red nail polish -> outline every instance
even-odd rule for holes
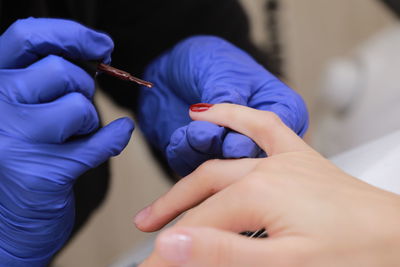
[[[206,111],[213,106],[213,104],[201,103],[197,103],[199,104],[195,104],[190,106],[190,110],[193,112],[202,112]]]

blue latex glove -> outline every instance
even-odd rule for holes
[[[202,102],[213,104],[222,102],[239,104],[262,110],[275,112],[291,129],[301,136],[306,132],[308,125],[308,115],[305,104],[300,96],[257,63],[246,53],[226,41],[216,37],[206,36],[197,36],[185,40],[180,43],[150,64],[145,73],[144,78],[154,83],[154,89],[141,89],[139,115],[139,122],[147,139],[165,154],[170,165],[177,173],[183,176],[188,174],[206,160],[214,158],[236,158],[265,156],[258,146],[248,137],[207,122],[191,121],[188,115],[189,105]]]
[[[74,22],[62,20],[29,18],[15,22],[0,38],[0,266],[45,266],[54,254],[66,242],[74,223],[74,207],[73,186],[76,178],[88,170],[97,166],[112,156],[119,154],[129,141],[134,126],[130,119],[120,119],[95,132],[99,126],[99,120],[95,109],[91,101],[95,88],[93,79],[83,70],[62,58],[51,54],[57,54],[70,58],[92,60],[104,59],[109,61],[113,45],[112,40],[107,36],[84,27]]]

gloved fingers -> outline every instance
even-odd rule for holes
[[[207,160],[220,157],[223,140],[226,132],[224,128],[208,122],[198,121],[189,123],[189,125],[177,129],[172,135],[166,151],[169,164],[179,175],[184,176],[190,173],[194,169]]]
[[[150,68],[159,68],[161,73],[165,73],[166,80],[174,93],[178,95],[188,103],[195,103],[192,101],[198,101],[215,104],[218,103],[233,103],[246,105],[248,99],[251,95],[251,87],[258,83],[257,74],[261,68],[248,54],[221,38],[213,36],[196,36],[185,39],[181,42],[159,60]],[[257,80],[252,80],[255,76]],[[149,75],[154,75],[154,72]]]
[[[52,101],[66,94],[73,92],[78,92],[84,95],[89,99],[93,98],[95,87],[94,81],[87,72],[77,66],[62,58],[57,56],[50,55],[35,63],[26,68],[21,69],[5,70],[0,69],[0,86],[3,96],[10,102],[14,102],[28,104],[43,103]]]
[[[236,132],[231,131],[225,136],[222,148],[223,152],[223,158],[257,158],[261,151],[261,150],[258,146],[253,140],[246,136]]]
[[[186,137],[188,141],[190,146],[195,150],[205,154],[214,155],[221,155],[221,147],[226,131],[224,128],[206,121],[193,121],[189,123],[186,129]]]
[[[64,145],[63,144],[64,153],[70,157],[75,159],[88,168],[94,168],[108,159],[121,153],[128,143],[134,129],[134,124],[132,120],[128,118],[120,118],[107,125],[94,134],[86,138],[73,141]],[[80,174],[74,176],[75,178]]]
[[[187,126],[179,128],[172,134],[170,143],[166,149],[166,155],[168,162],[169,166],[177,173],[181,176],[184,176],[188,174],[203,162],[211,158],[210,156],[199,152],[194,150],[190,145],[186,137],[186,130]]]
[[[241,159],[240,161],[236,160],[210,160],[204,163],[193,172],[181,180],[176,184],[166,193],[149,206],[141,211],[135,218],[135,224],[140,230],[148,232],[158,230],[166,224],[185,211],[197,205],[209,197],[247,175],[259,163],[260,159]]]
[[[309,119],[306,105],[302,97],[282,82],[276,78],[274,78],[258,89],[250,100],[248,106],[256,109],[274,112],[287,126],[300,136],[304,135],[308,128]]]
[[[0,36],[0,68],[9,68],[7,69],[26,67],[44,56],[51,54],[57,55],[73,59],[90,60],[102,60],[108,64],[111,60],[111,53],[113,49],[113,42],[110,37],[105,34],[95,31],[73,21],[60,19],[40,18],[29,18],[17,20]]]
[[[43,104],[27,104],[11,103],[0,100],[0,117],[1,122],[0,129],[9,135],[31,141],[41,143],[62,143],[71,136],[78,135],[82,135],[90,133],[97,129],[99,124],[99,119],[94,106],[88,99],[81,94],[77,93],[70,93],[52,102]]]

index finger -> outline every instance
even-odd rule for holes
[[[189,175],[182,179],[175,185],[168,192],[158,199],[151,205],[143,210],[135,219],[135,223],[138,228],[143,231],[156,231],[185,211],[197,205],[209,197],[222,190],[249,173],[260,161],[260,159],[242,159],[238,160],[215,160],[206,162]]]
[[[110,37],[105,34],[97,32],[73,21],[60,19],[40,18],[28,18],[15,21],[0,37],[0,68],[19,68],[28,66],[42,57],[52,54],[74,59],[91,60],[104,60],[107,64],[111,59],[111,53],[114,47],[113,42]]]
[[[193,120],[199,120],[211,122],[234,130],[251,138],[270,156],[277,154],[288,152],[303,151],[313,151],[311,147],[309,146],[289,128],[285,125],[275,113],[267,111],[262,111],[239,105],[231,104],[222,104],[210,105],[199,104],[191,107],[190,115]]]

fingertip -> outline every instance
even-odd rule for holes
[[[156,242],[156,250],[159,256],[160,256],[165,260],[171,263],[178,264],[184,264],[188,262],[192,256],[193,244],[191,233],[189,228],[180,228],[174,227],[164,231],[157,237]]]
[[[229,114],[236,106],[240,107],[244,107],[243,106],[234,104],[226,103],[213,104],[203,103],[196,103],[198,104],[191,105],[189,109],[189,116],[195,121],[215,121],[220,117],[226,117],[225,114]],[[214,116],[218,114],[218,117]]]
[[[134,129],[134,124],[132,120],[126,117],[115,120],[104,127],[97,133],[92,137],[91,145],[96,146],[101,146],[101,149],[105,151],[104,156],[107,157],[111,157],[119,155],[128,144],[130,140],[132,133]]]
[[[131,118],[127,117],[123,117],[118,119],[114,122],[119,122],[123,128],[127,130],[128,132],[132,133],[135,127],[135,123],[134,122]]]
[[[175,150],[176,147],[184,141],[185,141],[186,136],[186,132],[187,126],[183,126],[185,127],[181,127],[174,131],[172,135],[171,134],[170,142],[168,146],[167,150]]]
[[[103,57],[103,63],[108,64],[110,64],[112,60],[112,59],[111,55],[114,49],[114,43],[110,36],[104,33],[100,33],[103,35],[105,45],[103,46],[105,47],[104,50],[106,50],[102,53],[106,56]]]
[[[190,162],[191,161],[187,162],[183,155],[191,154],[191,149],[188,144],[186,137],[186,132],[187,126],[179,128],[171,135],[170,142],[166,149],[166,155],[169,166],[176,172],[181,176],[184,176],[191,172],[192,166],[191,168]]]
[[[201,113],[208,111],[208,110],[214,106],[214,104],[204,103],[196,103],[198,104],[194,104],[189,107],[189,116],[194,120],[196,120],[197,117],[202,115]]]
[[[120,118],[110,123],[106,126],[100,129],[92,135],[69,142],[66,148],[67,153],[82,160],[85,164],[91,168],[95,167],[107,160],[111,157],[119,155],[127,145],[130,139],[134,126],[132,120],[128,118]]]
[[[151,208],[152,206],[150,205],[139,211],[134,217],[133,221],[137,229],[138,228],[140,231],[145,232],[150,232],[151,230],[148,226],[148,221],[151,215]]]
[[[89,28],[85,28],[88,38],[88,42],[95,47],[97,48],[93,50],[95,54],[92,56],[97,58],[88,58],[91,60],[102,59],[103,63],[108,64],[112,63],[111,62],[111,55],[114,49],[114,43],[112,39],[108,34],[90,29]]]
[[[174,226],[162,232],[157,238],[155,245],[155,253],[148,259],[153,262],[164,262],[174,266],[267,266],[281,266],[282,261],[282,257],[287,251],[287,257],[292,256],[293,248],[298,249],[297,245],[293,246],[286,240],[278,244],[268,239],[253,239],[222,229],[207,227]],[[163,261],[157,261],[158,258]]]
[[[129,140],[135,128],[135,125],[133,120],[127,117],[123,117],[115,120],[112,122],[107,126],[105,127],[112,127],[115,132],[112,134],[114,134],[127,137]]]
[[[167,262],[174,264],[198,264],[195,266],[219,266],[221,256],[224,260],[224,264],[228,264],[225,266],[238,266],[236,265],[231,265],[234,261],[231,257],[230,252],[235,253],[239,252],[231,250],[233,248],[239,247],[235,244],[232,245],[232,241],[239,242],[241,237],[239,235],[235,236],[231,233],[226,232],[212,228],[204,227],[174,226],[162,232],[156,239],[155,248],[157,255]]]

